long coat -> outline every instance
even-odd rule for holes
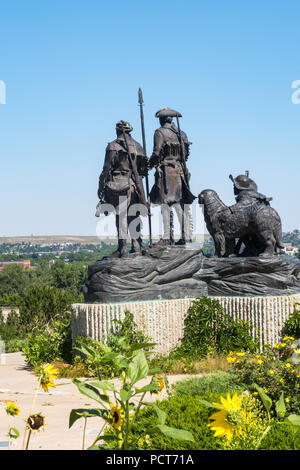
[[[182,164],[181,147],[179,139],[179,135],[177,127],[172,123],[165,123],[162,127],[156,130],[154,136],[154,146],[152,155],[150,159],[150,167],[156,167],[155,178],[155,183],[150,192],[150,202],[156,205],[169,204],[180,202],[184,204],[191,204],[195,198],[189,188],[189,180],[190,176],[189,172],[185,172]],[[181,131],[181,136],[183,147],[184,158],[186,161],[189,154],[189,142],[185,133]]]
[[[146,159],[142,146],[129,135],[127,135],[127,140],[131,157],[130,161],[126,145],[123,136],[118,137],[117,139],[107,145],[103,170],[99,178],[98,196],[103,202],[118,206],[119,196],[128,195],[128,203],[135,203],[146,204],[146,199],[143,185],[142,178],[147,170]],[[135,166],[137,177],[137,181],[131,164],[131,160]]]

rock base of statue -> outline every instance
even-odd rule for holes
[[[221,258],[204,256],[200,248],[192,244],[185,246],[155,247],[143,255],[137,256],[133,254],[125,258],[105,257],[88,267],[88,278],[83,289],[86,302],[107,303],[168,299],[195,298],[206,295],[211,296],[236,296],[240,297],[285,295],[300,292],[300,264],[287,255],[276,255],[268,257],[237,257]]]

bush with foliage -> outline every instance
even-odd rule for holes
[[[150,431],[156,420],[156,412],[151,408],[146,408],[140,411],[139,415],[132,427],[132,430],[129,439],[129,449],[136,449],[137,446],[146,450],[193,450],[220,449],[220,444],[213,436],[208,427],[208,419],[211,411],[199,401],[199,397],[188,395],[183,396],[174,396],[156,403],[166,414],[166,425],[178,428],[183,428],[193,434],[195,442],[181,441],[173,439]],[[208,400],[216,400],[219,395],[213,394],[209,394],[204,397]]]
[[[294,302],[294,307],[293,311],[285,322],[283,329],[283,335],[290,336],[295,337],[293,338],[299,339],[300,337],[300,304],[296,302]]]
[[[288,432],[295,429],[300,429],[300,416],[295,414],[289,414],[284,399],[283,392],[275,403],[257,384],[252,384],[257,393],[257,397],[247,391],[240,393],[235,393],[231,396],[229,393],[225,396],[220,395],[219,400],[211,403],[207,400],[200,398],[200,402],[206,406],[215,410],[213,414],[209,417],[210,422],[208,425],[214,433],[214,437],[220,441],[221,448],[224,450],[255,450],[262,449],[262,443],[264,439],[276,425],[280,425]],[[273,414],[271,409],[274,409]]]
[[[23,353],[25,356],[27,363],[33,366],[38,366],[45,363],[53,362],[59,360],[70,362],[72,358],[71,318],[70,313],[65,313],[64,318],[53,322],[53,323],[44,330],[39,330],[35,333],[29,333],[27,337],[27,344],[23,349]]]
[[[113,347],[118,347],[118,343],[117,341],[118,337],[122,336],[129,345],[147,343],[151,342],[151,338],[146,336],[143,331],[138,328],[138,326],[134,320],[134,315],[130,311],[126,310],[123,319],[114,319],[113,322],[115,326],[115,329],[114,333],[109,334],[107,338],[107,342],[108,346]]]
[[[243,352],[230,352],[227,359],[230,364],[230,370],[238,384],[246,386],[250,391],[252,384],[256,383],[275,400],[279,399],[282,393],[284,393],[285,401],[288,411],[296,413],[300,413],[300,380],[299,351],[293,337],[285,337],[281,343],[277,343],[272,347],[266,344],[264,348],[264,352],[253,355]]]
[[[253,351],[257,350],[257,344],[253,339],[250,332],[252,328],[250,323],[239,319],[235,320],[224,312],[224,310],[218,301],[205,297],[201,297],[193,302],[188,310],[187,315],[184,321],[184,335],[180,345],[175,350],[176,355],[186,355],[190,357],[203,357],[215,353],[220,354],[239,349]]]
[[[63,319],[66,313],[70,310],[70,306],[72,301],[72,296],[69,292],[58,289],[59,288],[45,286],[39,287],[34,286],[29,289],[25,293],[20,304],[20,322],[25,325],[28,331],[37,330],[39,329],[44,330],[47,326],[51,326],[56,320]]]

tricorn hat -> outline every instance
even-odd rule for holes
[[[182,117],[181,113],[180,113],[176,111],[171,109],[172,108],[164,107],[166,108],[161,108],[160,110],[156,112],[155,117],[159,118],[166,117]]]
[[[234,186],[239,190],[253,190],[257,191],[258,188],[255,182],[246,175],[240,175],[235,178],[234,179],[232,175],[229,175],[229,177],[233,182]]]
[[[122,120],[121,120],[116,123],[116,129],[122,131],[124,129],[125,132],[130,132],[134,129],[133,128],[129,122]]]

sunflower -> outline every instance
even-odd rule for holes
[[[51,364],[42,369],[41,372],[41,377],[40,382],[41,380],[41,385],[44,391],[47,392],[49,388],[55,388],[56,386],[54,383],[53,379],[56,379],[58,374],[58,369],[54,369],[54,366]]]
[[[39,432],[45,425],[45,418],[41,413],[37,413],[29,416],[29,417],[26,421],[26,428],[34,432]]]
[[[20,414],[21,409],[20,408],[16,406],[15,402],[9,402],[11,401],[7,402],[6,403],[6,410],[7,414],[11,415],[12,416],[19,416]]]
[[[120,430],[122,427],[122,426],[124,419],[124,412],[120,405],[112,405],[111,403],[111,412],[109,416],[112,422],[111,421],[112,428],[113,426],[116,430]]]
[[[158,386],[158,390],[150,393],[154,393],[159,394],[163,389],[165,385],[164,379],[163,377],[159,375],[154,375],[152,379],[152,383]]]
[[[208,424],[212,431],[215,431],[214,437],[221,437],[226,436],[227,440],[230,441],[235,433],[240,437],[242,433],[241,428],[244,421],[244,414],[242,409],[243,397],[239,396],[235,393],[231,398],[229,393],[226,399],[222,396],[220,397],[221,403],[214,403],[212,404],[221,410],[211,415],[209,419],[213,420],[213,422]]]

